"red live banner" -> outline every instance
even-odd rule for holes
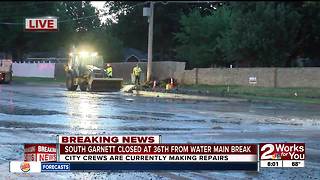
[[[58,24],[57,17],[53,17],[47,16],[49,17],[44,17],[26,18],[25,21],[25,31],[32,32],[51,32],[58,31]]]

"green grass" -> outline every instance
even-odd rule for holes
[[[231,97],[237,97],[249,99],[254,100],[274,100],[289,101],[309,103],[320,103],[320,88],[275,88],[247,86],[229,86],[223,85],[216,86],[208,85],[183,85],[179,87],[181,88],[203,92],[208,94],[216,96]],[[294,94],[297,93],[297,96]]]
[[[13,83],[20,84],[30,83],[45,84],[59,83],[63,83],[65,82],[65,78],[64,77],[50,78],[31,77],[13,77]]]

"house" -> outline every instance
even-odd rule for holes
[[[296,59],[296,63],[298,67],[320,67],[320,59],[314,58],[313,59],[309,58],[303,58],[299,57]]]
[[[0,59],[5,59],[6,55],[6,53],[2,52],[0,52]]]
[[[57,51],[47,52],[43,51],[39,52],[29,52],[24,54],[22,59],[19,61],[25,61],[33,63],[36,62],[51,62],[62,63],[66,62],[68,55],[66,51],[64,50],[59,50]]]
[[[45,51],[39,52],[31,52],[24,54],[24,58],[63,58],[68,57],[68,55],[66,51],[64,50],[58,50],[60,51],[56,51],[46,52]]]
[[[137,49],[131,48],[124,48],[123,53],[123,61],[126,62],[147,62],[148,57],[147,53],[141,51]]]

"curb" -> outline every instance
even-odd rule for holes
[[[16,85],[20,85],[35,86],[42,86],[57,87],[63,87],[66,85],[63,83],[58,82],[56,83],[57,82],[49,83],[45,83],[47,84],[40,82],[41,83],[37,82],[12,82],[12,84]]]
[[[249,101],[247,99],[235,98],[228,98],[218,97],[208,96],[190,95],[183,94],[167,93],[155,92],[145,91],[141,91],[133,90],[133,91],[132,95],[139,96],[147,97],[162,98],[173,99],[184,100],[188,100],[207,101],[218,101],[237,102],[245,102]],[[129,95],[129,93],[126,93],[126,95]]]

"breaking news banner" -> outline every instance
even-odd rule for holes
[[[260,166],[263,167],[304,167],[305,153],[305,143],[266,143],[264,144],[260,144]]]
[[[257,150],[256,145],[240,145],[220,144],[222,145],[214,144],[152,144],[148,145],[136,144],[117,144],[113,145],[107,144],[79,144],[75,145],[63,144],[59,144],[59,157],[61,162],[257,162]]]
[[[193,169],[198,170],[211,170],[215,169],[236,170],[250,170],[257,171],[258,166],[257,159],[257,145],[253,144],[236,144],[232,145],[228,144],[215,145],[209,144],[160,144],[161,136],[97,136],[93,135],[89,136],[77,135],[79,136],[58,136],[58,154],[57,158],[59,162],[71,162],[71,170],[84,170],[83,167],[90,168],[94,168],[90,170],[106,170],[106,166],[111,170],[187,170]]]
[[[160,144],[160,140],[155,141],[157,136],[143,137],[138,138],[134,136],[119,136],[111,137],[107,139],[102,136],[59,136],[58,153],[58,157],[59,162],[69,162],[71,166],[71,170],[84,170],[88,168],[91,170],[242,170],[257,171],[258,167],[257,144]]]
[[[259,167],[304,167],[305,151],[305,143],[274,143],[252,144],[165,144],[161,143],[161,136],[137,135],[111,135],[107,136],[93,135],[57,135],[57,144],[24,144],[24,161],[14,161],[10,162],[10,172],[30,173],[37,172],[55,172],[78,171],[94,171],[117,170],[236,170],[259,171]]]

